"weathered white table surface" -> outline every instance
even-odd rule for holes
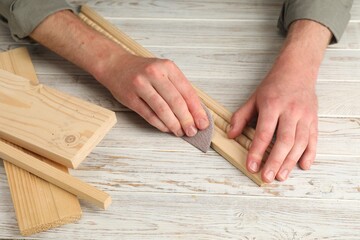
[[[360,2],[355,0],[351,21],[341,43],[329,47],[322,65],[317,86],[319,102],[319,129],[320,133],[316,161],[311,171],[294,170],[289,180],[283,183],[276,182],[260,189],[245,176],[212,150],[204,154],[182,140],[167,134],[160,133],[135,114],[127,110],[115,101],[107,91],[85,72],[40,46],[27,45],[41,82],[117,112],[118,123],[78,169],[71,171],[73,175],[109,192],[113,198],[113,203],[108,211],[99,210],[82,201],[83,217],[78,223],[68,225],[32,236],[41,239],[347,239],[360,239],[360,18]],[[209,0],[170,1],[166,0],[125,0],[95,1],[72,1],[77,4],[86,2],[113,23],[160,57],[169,58],[175,61],[193,83],[233,111],[246,100],[268,70],[283,40],[275,28],[282,0],[229,0],[225,1]],[[0,167],[0,238],[22,238],[19,233],[2,161]],[[13,42],[6,27],[0,27],[0,48],[4,51],[24,44]]]

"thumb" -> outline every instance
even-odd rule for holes
[[[256,111],[256,104],[254,94],[250,99],[233,114],[231,121],[231,126],[227,136],[230,138],[234,138],[240,135],[245,126],[249,123],[254,115],[255,115]]]

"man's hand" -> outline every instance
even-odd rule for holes
[[[79,18],[69,11],[59,11],[46,18],[31,34],[32,38],[75,64],[90,73],[101,83],[110,90],[116,99],[139,114],[151,124],[160,130],[166,132],[170,131],[179,136],[185,135],[192,136],[196,134],[198,129],[202,130],[208,127],[209,122],[206,114],[195,91],[182,73],[172,61],[162,59],[137,57],[129,53],[120,46],[84,24]]]
[[[171,132],[178,136],[182,136],[185,134],[188,136],[193,136],[197,133],[197,129],[204,129],[208,127],[209,123],[205,112],[195,91],[186,78],[176,65],[172,61],[162,59],[138,57],[130,54],[119,56],[119,58],[109,58],[113,60],[107,63],[106,70],[100,77],[99,81],[106,82],[106,86],[117,100],[126,106],[132,109],[140,115],[152,125],[164,132]]]
[[[325,49],[329,42],[331,34],[327,28],[317,23],[306,20],[299,20],[292,24],[286,41],[273,67],[263,81],[245,104],[232,116],[231,127],[228,136],[233,138],[239,135],[243,129],[254,117],[258,117],[255,135],[247,157],[247,169],[254,173],[259,171],[265,151],[276,132],[276,140],[271,152],[262,170],[262,179],[266,182],[272,182],[276,176],[277,180],[285,181],[298,161],[302,169],[309,169],[315,158],[318,128],[317,113],[317,100],[315,92],[315,85],[319,67],[321,63]]]

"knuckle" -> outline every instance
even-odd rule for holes
[[[157,62],[153,62],[151,63],[146,66],[145,67],[144,72],[145,70],[146,75],[155,76],[157,76],[158,75],[160,70],[159,69],[158,64],[155,63]]]
[[[164,116],[165,115],[167,111],[167,107],[163,104],[156,104],[155,108],[155,112],[160,116]]]
[[[174,107],[177,107],[178,108],[183,106],[184,101],[182,97],[180,96],[175,96],[175,98],[174,96],[170,102],[170,105]]]
[[[271,141],[272,137],[272,133],[269,131],[261,131],[257,134],[257,138],[262,142],[267,143]]]
[[[168,59],[162,59],[161,61],[163,65],[167,67],[168,68],[174,68],[175,66],[174,62]]]
[[[266,108],[272,109],[277,108],[279,101],[277,96],[271,96],[273,97],[269,97],[264,100],[264,102],[263,106]]]
[[[145,82],[142,76],[141,75],[137,75],[132,79],[132,83],[135,88],[136,89],[143,88],[145,86]]]
[[[293,146],[294,142],[294,135],[289,133],[282,133],[281,135],[280,133],[278,137],[277,135],[277,140],[281,143],[287,146]]]

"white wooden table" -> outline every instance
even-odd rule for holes
[[[317,88],[319,103],[319,141],[316,162],[310,171],[294,170],[289,180],[283,183],[275,182],[261,189],[211,149],[206,155],[184,141],[167,134],[160,133],[135,114],[127,110],[115,101],[107,91],[86,73],[42,47],[35,45],[28,46],[41,82],[99,105],[117,111],[118,123],[78,169],[71,171],[73,175],[110,193],[114,200],[108,211],[101,211],[82,201],[83,217],[79,222],[32,236],[41,239],[241,239],[360,239],[360,12],[360,3],[355,0],[351,21],[341,43],[329,47],[321,68]],[[166,0],[122,0],[116,1],[72,1],[78,4],[86,2],[158,56],[174,60],[193,83],[233,111],[246,100],[269,69],[283,40],[275,28],[282,0],[229,0],[225,1],[209,0],[170,1]],[[22,238],[19,233],[2,161],[0,167],[0,238]],[[13,42],[6,27],[0,27],[0,49],[6,50],[23,44]]]

